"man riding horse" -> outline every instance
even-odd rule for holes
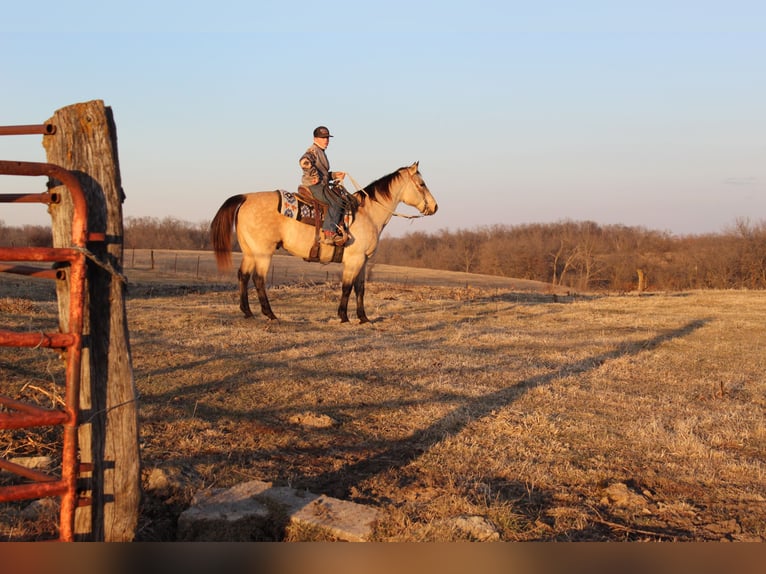
[[[333,137],[326,126],[319,126],[313,132],[313,143],[300,158],[299,163],[303,173],[301,184],[308,188],[313,196],[319,201],[328,205],[327,215],[323,221],[321,243],[331,245],[341,245],[345,243],[346,235],[341,232],[340,224],[345,210],[346,202],[345,198],[346,192],[340,183],[345,177],[345,172],[340,171],[330,172],[329,161],[325,151],[329,143],[329,138]],[[330,182],[339,182],[332,186]]]
[[[242,255],[238,273],[240,308],[247,318],[253,316],[249,303],[248,283],[253,279],[262,313],[271,320],[276,319],[270,305],[266,291],[267,278],[273,255],[279,246],[289,253],[305,259],[310,258],[315,245],[316,228],[283,213],[281,207],[284,195],[279,189],[234,195],[226,199],[213,218],[210,228],[211,238],[219,270],[224,271],[232,265],[232,231],[236,232]],[[364,298],[367,262],[375,253],[383,230],[401,203],[414,207],[423,215],[433,215],[439,207],[419,172],[419,163],[415,163],[401,168],[370,183],[351,197],[358,200],[363,193],[365,201],[359,201],[353,221],[349,223],[348,234],[354,239],[338,251],[335,247],[323,245],[318,254],[319,262],[330,263],[340,251],[342,267],[341,278],[341,297],[337,313],[342,322],[348,322],[348,304],[352,288],[356,296],[357,316],[362,324],[369,321],[364,309]]]

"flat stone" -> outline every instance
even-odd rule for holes
[[[625,483],[614,483],[605,489],[605,496],[602,502],[613,505],[617,507],[636,510],[647,506],[647,501],[645,497],[630,490]]]
[[[272,483],[255,480],[237,485],[229,489],[216,489],[196,494],[192,502],[192,506],[180,515],[178,525],[178,539],[188,541],[200,540],[220,541],[275,540],[289,523],[301,524],[325,530],[334,538],[347,541],[364,541],[368,539],[377,516],[377,510],[358,504],[287,487],[275,487]]]
[[[271,540],[275,537],[269,523],[269,510],[266,505],[244,492],[234,489],[225,490],[217,489],[196,494],[192,501],[192,505],[179,516],[177,538],[183,541],[244,541]]]
[[[51,498],[43,498],[35,500],[25,507],[21,514],[24,519],[40,520],[44,517],[52,518],[57,516],[59,509],[58,501]]]
[[[292,416],[289,420],[292,424],[313,428],[329,428],[338,423],[336,421],[327,415],[321,414],[320,415],[310,412],[307,412]]]
[[[484,517],[474,515],[472,516],[461,516],[454,519],[453,523],[457,529],[467,534],[477,541],[497,541],[501,538],[497,529],[491,521]]]
[[[8,458],[9,462],[34,470],[46,470],[52,467],[53,462],[51,456],[29,456],[27,457],[18,457]]]
[[[741,532],[741,527],[736,519],[730,519],[704,525],[703,528],[709,532],[716,535],[724,535],[737,534]]]
[[[294,510],[291,515],[291,520],[324,529],[339,539],[354,542],[361,542],[367,540],[371,532],[371,528],[377,517],[377,510],[356,503],[340,500],[322,495]]]

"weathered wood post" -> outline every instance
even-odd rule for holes
[[[116,542],[133,540],[137,525],[140,496],[140,473],[136,392],[134,383],[126,317],[125,284],[122,274],[123,254],[123,230],[122,203],[124,199],[118,162],[116,129],[111,110],[98,100],[61,108],[48,121],[56,126],[56,134],[43,136],[48,161],[74,172],[82,186],[88,205],[89,256],[86,289],[85,324],[80,403],[81,411],[79,433],[80,460],[88,471],[80,474],[84,497],[90,497],[91,505],[77,508],[75,516],[75,538],[79,540]],[[62,202],[50,206],[54,247],[69,246],[71,235],[71,205],[68,194],[61,192]],[[58,287],[60,319],[67,316],[66,288]],[[49,185],[56,186],[61,182],[51,181]]]
[[[643,269],[639,268],[637,270],[638,282],[637,287],[637,291],[640,293],[645,291],[647,287],[647,278],[646,274]]]

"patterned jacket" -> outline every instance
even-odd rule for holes
[[[307,186],[317,183],[328,184],[333,172],[330,171],[329,161],[324,150],[315,144],[312,144],[301,157],[299,161],[300,166],[303,172],[301,183]],[[315,178],[319,178],[318,182],[313,181]]]

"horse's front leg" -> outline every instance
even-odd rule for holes
[[[337,315],[341,318],[341,322],[348,322],[347,310],[352,286],[356,294],[357,316],[361,323],[369,322],[364,309],[365,272],[366,266],[366,258],[361,258],[354,261],[347,261],[345,264],[342,279],[342,291],[340,304]]]
[[[342,323],[350,322],[347,313],[348,304],[352,287],[352,283],[344,280],[342,283],[342,290],[340,302],[338,310],[338,315]]]
[[[367,323],[369,320],[365,313],[364,304],[365,282],[365,269],[363,267],[353,284],[356,297],[356,308],[357,316],[361,324],[362,323]]]

